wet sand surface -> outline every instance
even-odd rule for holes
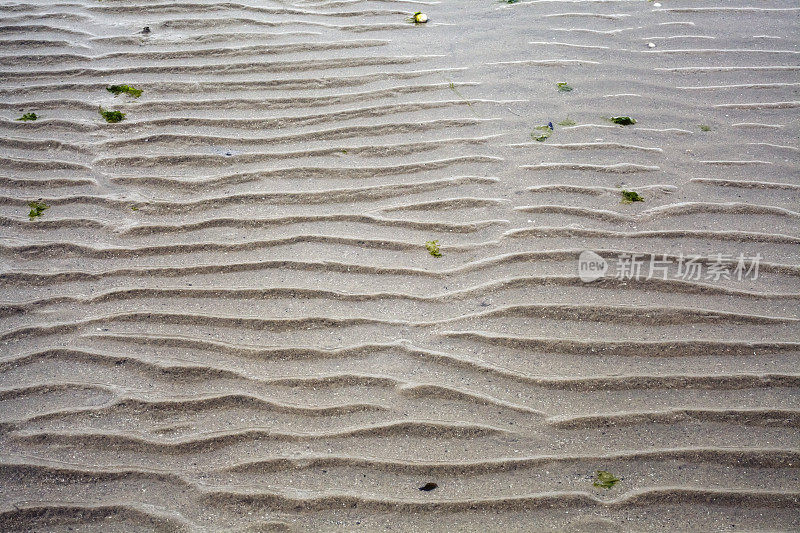
[[[748,531],[800,529],[800,334],[799,4],[785,0],[543,1],[220,1],[5,0],[0,9],[0,461],[0,529],[4,531]],[[590,283],[579,278],[578,257],[586,249],[608,263],[606,275]],[[114,96],[105,87],[127,83],[143,91],[140,97]],[[625,271],[624,254],[645,257],[639,277]],[[593,486],[600,470],[620,479],[609,489]],[[99,107],[127,114],[120,123],[105,123]],[[702,275],[687,275],[685,257],[695,255]],[[621,203],[623,189],[639,193],[644,202]],[[424,25],[405,20],[420,9],[431,19]],[[624,127],[607,119],[622,115],[637,121]],[[424,243],[436,240],[442,257],[429,254]],[[29,220],[32,200],[48,208]],[[663,269],[650,276],[655,253]],[[38,121],[15,120],[34,111]]]

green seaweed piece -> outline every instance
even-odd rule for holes
[[[107,86],[107,90],[117,96],[121,94],[127,94],[135,98],[139,98],[142,94],[142,90],[134,88],[133,86],[125,85],[113,85],[108,87]]]
[[[555,85],[557,85],[557,90],[561,92],[569,92],[573,90],[573,86],[572,88],[567,82],[559,82]]]
[[[24,114],[20,117],[15,120],[20,121],[34,121],[38,119],[38,118],[37,114],[33,112],[29,112]]]
[[[596,471],[596,479],[592,485],[598,488],[609,489],[616,485],[621,480],[614,475],[609,472],[605,471]]]
[[[708,125],[704,124],[700,124],[702,125],[699,125],[700,130],[704,132],[708,132],[711,131],[712,128]]]
[[[608,119],[613,123],[624,126],[636,124],[636,120],[630,117],[626,116],[617,116],[615,117],[613,116]]]
[[[100,115],[109,123],[117,123],[125,120],[126,114],[116,110],[110,111],[100,107],[99,110]]]
[[[576,122],[568,118],[556,124],[563,126],[573,126],[577,124]]]
[[[538,126],[534,128],[535,130],[545,132],[538,135],[535,131],[531,133],[531,138],[538,142],[543,142],[550,137],[552,133],[552,128],[548,125],[544,125],[542,126]]]
[[[621,190],[622,199],[622,203],[629,204],[635,202],[644,202],[644,198],[636,192],[625,190]]]
[[[438,257],[442,257],[438,243],[438,240],[433,240],[431,241],[426,241],[425,245],[427,249],[431,256]]]
[[[44,211],[50,207],[46,204],[38,201],[33,201],[28,203],[29,208],[30,206],[30,211],[28,215],[31,221],[36,218],[42,216]]]

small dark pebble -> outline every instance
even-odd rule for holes
[[[143,34],[147,34],[151,33],[151,30],[149,26],[148,27],[144,27],[142,31],[140,32]]]
[[[423,485],[425,486],[419,487],[419,490],[424,491],[431,491],[437,488],[438,486],[436,483],[430,482]]]

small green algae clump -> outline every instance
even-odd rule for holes
[[[126,114],[116,110],[110,111],[100,107],[99,110],[100,115],[109,123],[116,123],[120,122],[126,118]]]
[[[644,202],[644,198],[637,193],[633,191],[624,190],[621,192],[622,198],[622,203],[629,204],[635,202]]]
[[[700,130],[704,132],[708,132],[711,131],[712,128],[708,125],[704,124],[700,124],[702,125],[699,125]]]
[[[44,211],[50,207],[46,204],[38,201],[33,201],[28,203],[29,208],[30,206],[30,211],[28,215],[31,221],[38,217],[42,216]]]
[[[432,240],[425,243],[426,248],[430,254],[435,257],[442,257],[438,243],[438,240]]]
[[[116,96],[123,94],[127,94],[135,98],[139,98],[142,94],[142,90],[134,88],[133,86],[125,85],[114,85],[107,87],[107,90]]]
[[[573,90],[573,88],[566,82],[561,82],[557,83],[557,90],[561,92],[569,92]]]
[[[568,118],[556,124],[563,126],[573,126],[577,124],[576,122]]]
[[[545,125],[541,126],[535,127],[535,131],[531,133],[531,138],[538,142],[543,142],[551,136],[553,130],[550,125]],[[540,131],[544,133],[537,133],[537,131]]]
[[[38,119],[38,117],[36,113],[30,112],[24,114],[20,117],[15,120],[20,121],[34,121]]]
[[[636,120],[630,117],[626,116],[618,116],[614,117],[610,117],[609,120],[614,123],[620,125],[624,126],[636,124]]]
[[[609,472],[605,471],[597,471],[595,480],[592,485],[598,488],[610,489],[621,480]]]

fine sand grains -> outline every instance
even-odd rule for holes
[[[787,531],[800,529],[800,225],[799,136],[800,6],[787,0],[538,1],[216,0],[13,0],[0,10],[0,531]],[[429,17],[424,25],[407,20],[419,10]]]

